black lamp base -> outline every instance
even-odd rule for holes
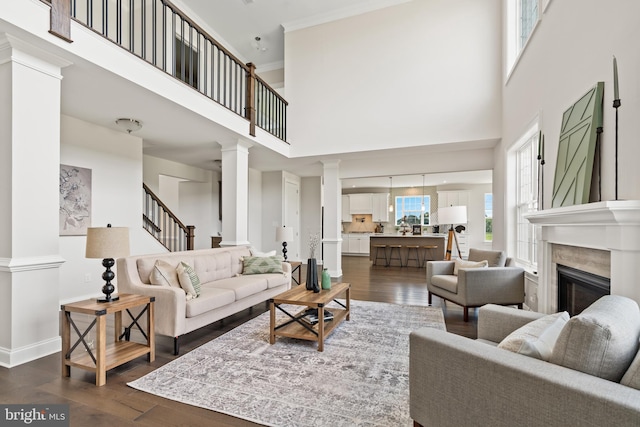
[[[282,251],[283,255],[284,261],[287,261],[287,242],[285,241],[282,243],[283,247]]]
[[[115,288],[111,282],[115,277],[115,273],[110,269],[115,265],[115,260],[112,258],[104,258],[102,264],[106,269],[102,276],[102,277],[106,282],[101,291],[105,294],[105,298],[98,298],[96,302],[104,303],[108,303],[113,301],[117,301],[120,297],[116,296],[111,295],[115,290]]]

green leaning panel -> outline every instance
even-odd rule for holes
[[[604,82],[599,82],[563,114],[552,198],[552,207],[568,206],[588,203],[590,191],[595,153],[597,133],[597,128],[602,126],[602,109]]]

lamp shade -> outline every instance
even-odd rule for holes
[[[288,242],[293,240],[293,228],[291,227],[281,226],[283,227],[278,227],[276,230],[276,241],[279,242]]]
[[[467,221],[467,206],[451,206],[449,207],[443,207],[438,210],[438,220],[439,224],[465,224]]]
[[[110,258],[114,259],[129,256],[129,229],[126,227],[109,227],[92,227],[87,229],[87,237],[85,258],[99,258],[101,259]]]

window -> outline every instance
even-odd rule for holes
[[[490,242],[492,241],[492,220],[493,204],[493,200],[492,193],[485,193],[484,198],[485,223],[485,241]]]
[[[538,209],[538,170],[537,155],[539,134],[536,126],[526,133],[522,140],[524,141],[516,153],[516,168],[517,172],[516,183],[516,222],[517,226],[516,233],[516,257],[519,262],[529,266],[536,266],[537,262],[536,249],[535,226],[528,221],[524,216]]]
[[[519,47],[518,51],[521,51],[524,47],[529,38],[538,19],[538,0],[518,0],[519,18]]]
[[[430,196],[426,195],[424,197],[424,213],[422,210],[422,202],[423,196],[419,195],[420,196],[398,196],[395,200],[395,225],[400,225],[405,216],[407,225],[429,225],[430,200]]]
[[[540,9],[539,5],[541,0],[508,0],[507,5],[507,14],[508,18],[507,23],[507,71],[510,72],[514,66],[521,52],[525,47],[539,19],[540,13]],[[547,5],[550,0],[546,0]]]

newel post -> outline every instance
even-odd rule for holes
[[[71,4],[71,0],[51,0],[50,21],[50,28],[49,32],[54,35],[70,43],[74,42],[70,37]]]
[[[256,89],[255,64],[251,63],[247,63],[248,70],[246,76],[246,86],[247,88],[246,97],[245,118],[249,120],[250,126],[249,134],[252,136],[256,136],[255,130],[256,126],[255,93]]]
[[[187,250],[194,250],[195,228],[196,227],[192,225],[188,225],[187,227],[186,225],[187,233]]]

